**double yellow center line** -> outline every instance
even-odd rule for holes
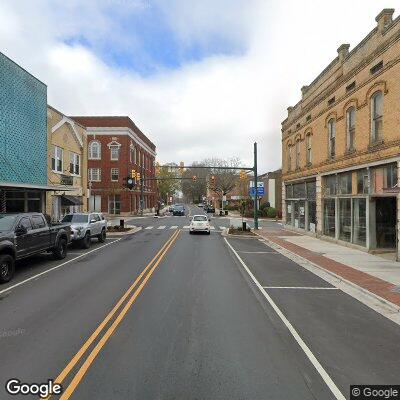
[[[73,368],[75,368],[87,351],[90,346],[98,339],[97,343],[90,352],[65,390],[60,399],[65,400],[69,399],[95,359],[108,340],[122,321],[134,302],[139,295],[158,266],[170,248],[176,240],[181,230],[177,230],[170,237],[117,303],[114,307],[83,345],[55,380],[56,383],[62,384]],[[113,322],[103,334],[104,327],[114,318]],[[128,298],[128,300],[120,311],[121,307]]]

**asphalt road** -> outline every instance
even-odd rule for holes
[[[215,227],[211,235],[188,235],[188,217],[150,218],[131,219],[143,229],[134,235],[107,241],[106,245],[94,244],[89,254],[73,248],[66,263],[52,261],[44,255],[19,265],[14,282],[0,287],[0,381],[0,399],[28,397],[6,395],[4,383],[14,377],[24,382],[43,382],[55,378],[63,384],[63,399],[262,399],[296,400],[309,399],[349,399],[349,384],[400,384],[400,327],[278,253],[256,238],[224,238],[219,232],[230,223],[226,218],[213,217],[210,224]],[[202,212],[196,207],[189,207],[191,214]]]

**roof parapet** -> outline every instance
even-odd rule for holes
[[[349,53],[350,44],[341,44],[337,50],[339,61],[341,63],[343,63],[345,58],[346,58]]]
[[[377,23],[378,32],[382,34],[385,30],[393,21],[393,14],[395,10],[392,8],[385,8],[379,13],[375,19]]]

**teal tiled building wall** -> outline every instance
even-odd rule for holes
[[[47,185],[47,86],[0,52],[0,182],[22,183],[37,185]]]

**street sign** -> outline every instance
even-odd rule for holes
[[[264,182],[257,182],[257,187],[260,188],[262,188],[260,187],[264,188]],[[250,181],[249,186],[251,188],[255,187],[254,186],[254,181]]]
[[[260,197],[264,196],[265,195],[265,191],[264,187],[258,187],[257,190],[257,196]],[[249,191],[249,195],[252,197],[255,197],[256,193],[256,188],[254,187],[250,187]]]

